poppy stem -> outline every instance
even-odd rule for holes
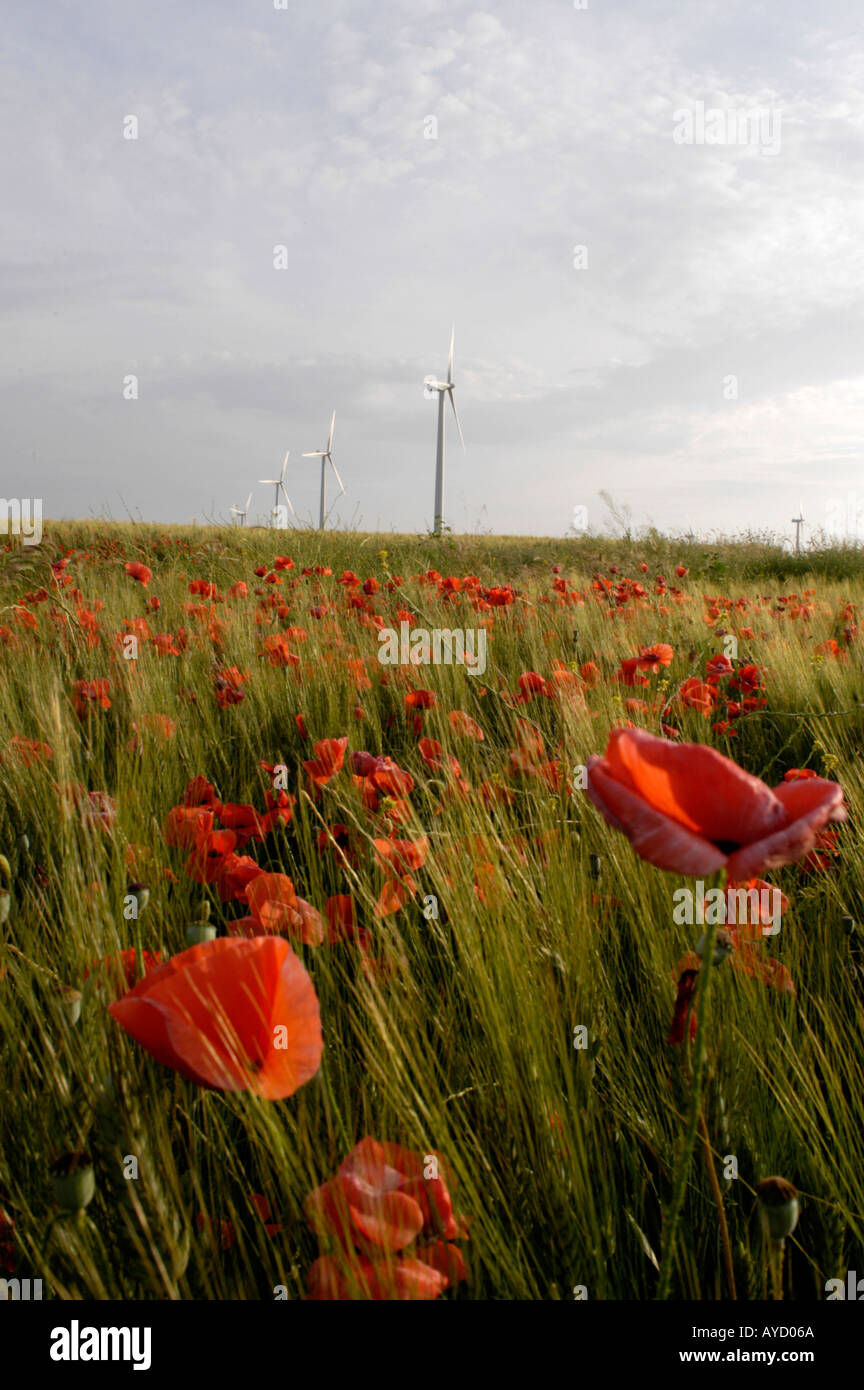
[[[696,1053],[687,1120],[678,1160],[674,1192],[665,1227],[657,1299],[664,1302],[669,1296],[675,1253],[677,1229],[683,1204],[688,1174],[694,1149],[701,1109],[703,1083],[707,1056],[706,1035],[707,1005],[717,927],[713,923],[708,926],[699,973],[698,998],[696,1007],[697,1025]]]
[[[723,1197],[715,1169],[709,1134],[704,1114],[700,1108],[699,1123],[704,1155],[708,1171],[711,1188],[717,1210],[725,1267],[730,1298],[737,1301],[737,1294],[729,1233],[723,1201]]]
[[[783,1270],[785,1250],[785,1240],[770,1240],[770,1261],[772,1292],[772,1299],[776,1301],[783,1301]]]

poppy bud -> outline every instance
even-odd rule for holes
[[[89,1154],[81,1152],[68,1152],[55,1161],[50,1170],[55,1198],[61,1210],[68,1212],[82,1211],[92,1200],[95,1194],[95,1174]]]
[[[144,909],[148,905],[150,897],[150,891],[148,886],[141,882],[132,882],[127,885],[127,897],[134,898],[136,905],[136,918]]]
[[[855,923],[853,917],[845,914],[841,919],[841,924],[847,936],[852,937],[855,933]]]
[[[8,919],[11,906],[11,869],[8,859],[0,854],[0,925],[5,924]]]
[[[22,833],[17,837],[16,846],[19,857],[24,858],[29,855],[30,847],[29,837],[26,833]]]
[[[591,854],[589,857],[590,872],[593,879],[599,879],[601,866],[601,859],[599,855],[595,854]]]
[[[734,943],[731,934],[725,929],[717,929],[712,956],[712,963],[717,966],[724,961],[733,953]],[[703,933],[696,946],[696,952],[700,959],[703,959],[707,941],[707,934]]]
[[[211,911],[209,901],[203,900],[199,909],[201,919],[190,923],[187,929],[187,941],[192,945],[214,940],[217,935],[217,926],[209,921]]]
[[[82,1005],[82,992],[72,987],[61,984],[57,984],[52,991],[55,1006],[58,1012],[70,1026],[76,1024],[80,1018]]]
[[[757,1194],[763,1226],[772,1241],[781,1242],[795,1230],[800,1210],[797,1189],[787,1180],[777,1175],[761,1180],[757,1185]]]

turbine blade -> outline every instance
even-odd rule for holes
[[[464,450],[466,448],[461,426],[455,404],[454,393],[452,388],[450,388],[447,393],[449,397],[461,442]]]
[[[335,427],[335,417],[336,413],[334,409],[332,416],[327,448],[328,455],[332,447],[333,438]]]
[[[285,455],[280,476],[280,482],[284,484],[284,479],[285,477],[290,450],[285,453]]]
[[[252,494],[251,490],[247,498],[244,507],[244,511],[248,511],[249,506],[251,502]]]
[[[455,323],[452,325],[447,377],[448,381],[453,381],[454,361],[455,335]]]
[[[345,488],[341,478],[331,456],[328,455],[330,465],[337,481],[343,494],[345,493]]]
[[[280,483],[280,488],[288,506],[292,514],[296,517],[296,513],[291,502],[283,483]]]

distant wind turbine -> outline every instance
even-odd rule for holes
[[[252,492],[250,492],[243,507],[230,506],[231,513],[237,515],[240,519],[239,525],[245,525],[247,515],[252,496]]]
[[[801,547],[800,544],[801,528],[805,523],[805,519],[803,511],[803,503],[799,500],[799,515],[791,519],[796,528],[796,540],[795,542],[796,554],[800,554]]]
[[[279,479],[274,479],[258,480],[262,484],[275,486],[275,497],[273,513],[274,517],[278,516],[280,507],[279,498],[280,489],[290,510],[296,518],[296,514],[285,487],[285,478],[290,451],[286,451]]]
[[[301,457],[321,458],[319,529],[323,530],[325,526],[326,514],[326,467],[329,462],[340,488],[340,495],[345,494],[345,489],[332,457],[332,445],[335,426],[335,410],[331,419],[330,430],[327,445],[324,450],[306,452]]]
[[[437,391],[438,395],[438,417],[434,513],[434,535],[440,535],[443,523],[443,498],[444,476],[445,436],[444,409],[445,395],[449,397],[463,449],[465,444],[454,399],[454,367],[455,323],[452,329],[446,380],[440,381],[431,376],[426,378],[424,382],[426,397],[431,398]]]

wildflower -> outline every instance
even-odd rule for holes
[[[799,860],[812,848],[826,823],[848,819],[840,785],[821,779],[785,782],[773,790],[711,747],[693,744],[676,744],[636,729],[611,731],[605,756],[589,758],[586,794],[611,825],[625,833],[640,857],[670,872],[705,875],[725,867],[731,880],[746,880],[768,868]]]
[[[266,1099],[280,1099],[290,1095],[318,1072],[323,1048],[317,997],[310,978],[287,942],[277,937],[257,937],[250,940],[223,938],[191,947],[162,964],[122,998],[108,1007],[114,1019],[162,1065],[167,1065],[201,1086],[228,1091],[251,1090]]]
[[[144,586],[148,585],[153,577],[152,570],[141,562],[128,562],[125,566],[125,572],[131,577],[140,583]]]

